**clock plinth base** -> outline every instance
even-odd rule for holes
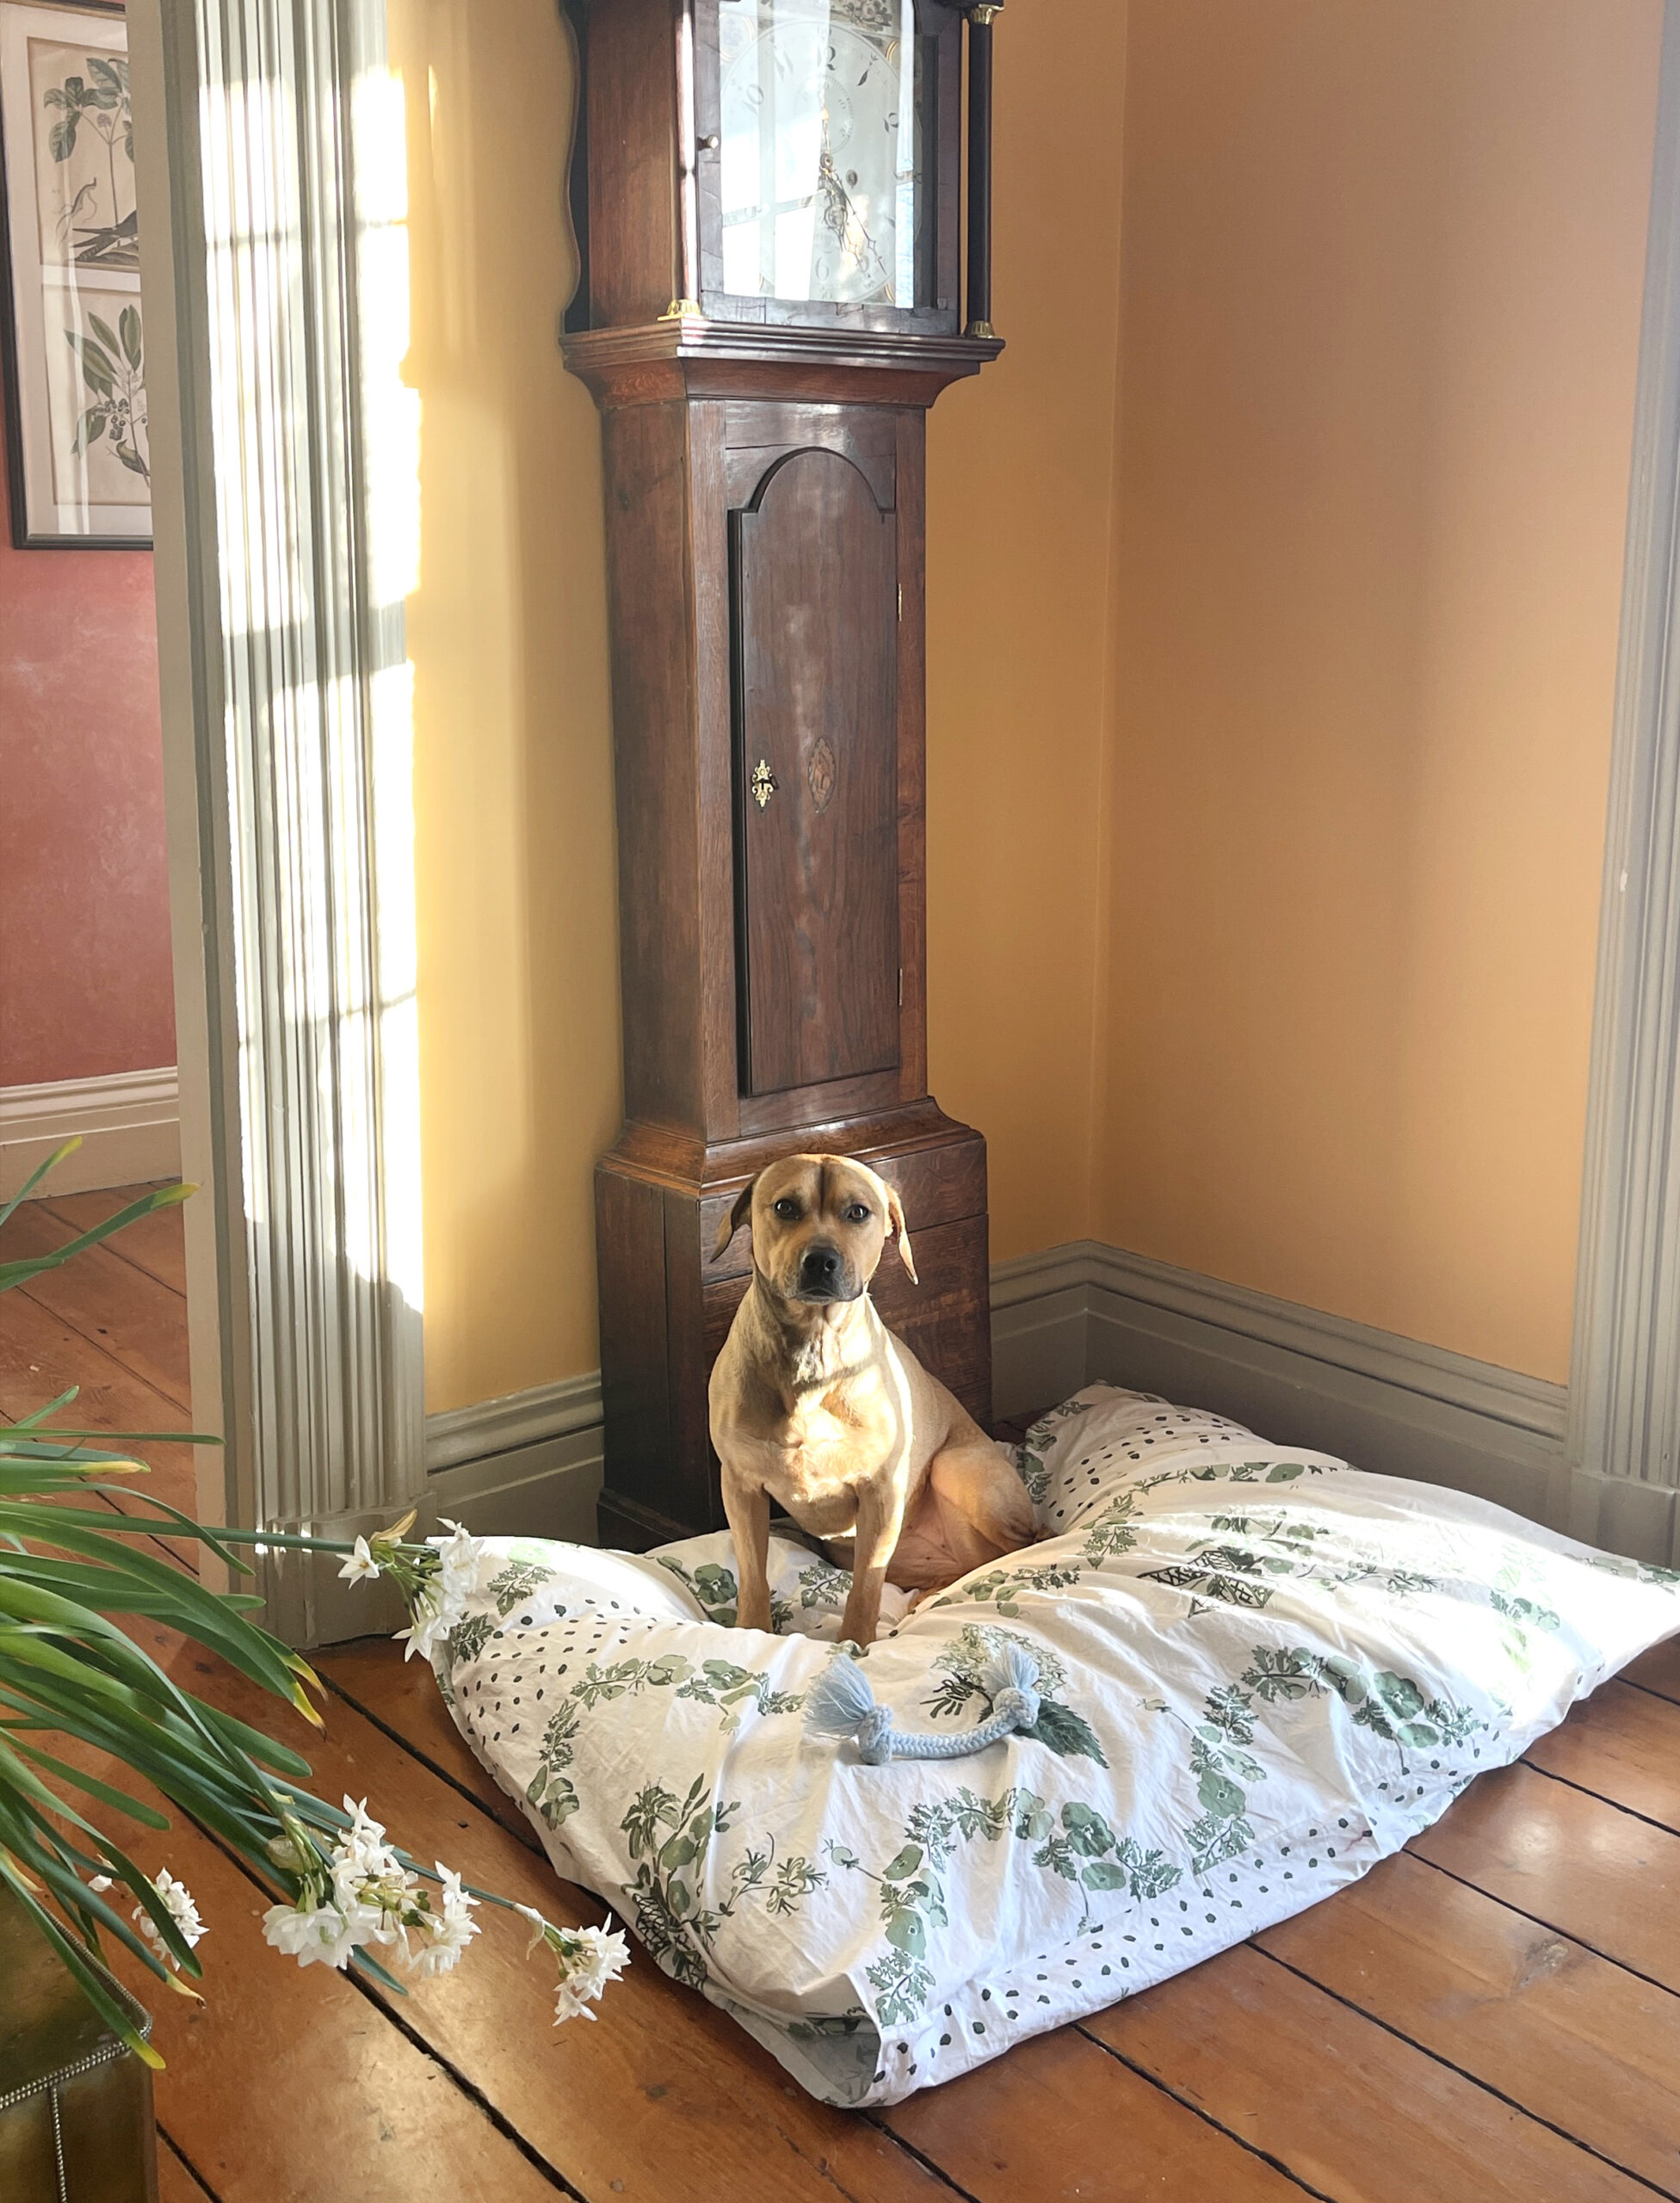
[[[991,1409],[985,1145],[980,1133],[946,1116],[930,1101],[841,1125],[708,1146],[653,1127],[632,1125],[596,1170],[606,1477],[598,1515],[602,1543],[633,1550],[725,1527],[716,1465],[709,1442],[707,1388],[709,1373],[752,1276],[750,1237],[744,1231],[718,1262],[710,1259],[718,1229],[743,1185],[775,1155],[804,1150],[852,1154],[895,1186],[904,1203],[921,1284],[914,1286],[890,1248],[871,1291],[884,1320],[987,1429]]]

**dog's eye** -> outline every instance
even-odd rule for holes
[[[796,1220],[800,1213],[800,1204],[791,1197],[781,1197],[774,1203],[774,1213],[782,1220],[790,1221]]]
[[[855,1225],[865,1223],[869,1219],[872,1213],[868,1206],[862,1203],[852,1203],[845,1212],[845,1220]]]

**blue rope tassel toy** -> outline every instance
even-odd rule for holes
[[[1005,1645],[997,1659],[981,1669],[976,1681],[993,1703],[990,1719],[973,1730],[938,1733],[905,1733],[893,1730],[891,1709],[877,1704],[863,1669],[849,1657],[836,1657],[807,1694],[804,1725],[810,1734],[842,1739],[855,1736],[862,1762],[880,1765],[894,1757],[941,1759],[967,1756],[999,1741],[1014,1731],[1032,1730],[1039,1718],[1038,1667],[1032,1657],[1019,1647]]]

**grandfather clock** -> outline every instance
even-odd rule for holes
[[[719,1224],[744,1182],[775,1155],[811,1148],[855,1153],[899,1187],[911,1222],[920,1288],[890,1258],[876,1280],[882,1316],[988,1426],[991,1387],[985,1141],[943,1114],[925,1089],[924,818],[924,415],[942,390],[1002,350],[989,322],[991,6],[954,8],[934,0],[568,0],[584,67],[571,197],[583,263],[563,349],[602,408],[615,748],[627,1123],[596,1174],[608,1542],[638,1546],[723,1523],[707,1430],[706,1378],[751,1274],[745,1235],[715,1265],[708,1259]],[[960,299],[964,39],[967,41],[967,285]]]

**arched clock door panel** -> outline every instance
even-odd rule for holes
[[[738,994],[742,1093],[764,1095],[896,1068],[900,1059],[899,1019],[897,516],[849,457],[816,447],[779,458],[731,517]]]

